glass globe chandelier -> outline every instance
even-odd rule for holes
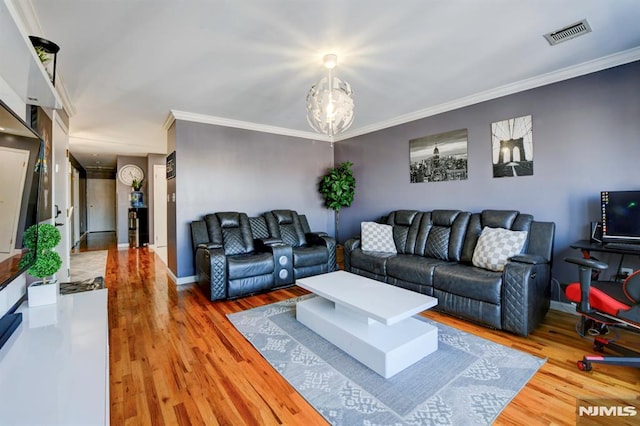
[[[311,127],[320,133],[326,134],[331,137],[348,129],[352,123],[354,116],[353,111],[354,107],[353,94],[350,84],[332,75],[332,71],[337,64],[337,55],[333,54],[324,55],[323,64],[327,71],[327,76],[320,79],[317,83],[312,86],[307,95],[306,101],[307,109],[307,120]]]

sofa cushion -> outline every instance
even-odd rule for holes
[[[241,226],[240,219],[240,213],[234,212],[219,212],[221,213],[216,213],[221,227],[224,228],[236,228]]]
[[[293,261],[294,267],[314,266],[321,264],[327,264],[328,260],[328,249],[324,246],[302,246],[302,247],[293,247]]]
[[[241,254],[249,252],[248,248],[246,246],[242,231],[240,228],[222,228],[223,242],[224,250],[226,255],[229,256]]]
[[[416,240],[423,217],[423,213],[411,210],[399,210],[391,213],[387,218],[386,224],[393,226],[393,236],[396,249],[398,253],[411,254],[416,254]]]
[[[374,223],[376,222],[361,222],[361,247],[363,251],[368,251],[388,253],[395,253],[397,252],[393,236],[393,227],[389,225]]]
[[[443,260],[448,260],[449,242],[451,231],[451,227],[437,226],[433,226],[429,233],[426,244],[425,251],[425,256]]]
[[[482,210],[481,215],[482,225],[494,228],[500,228],[511,229],[514,222],[519,214],[519,212],[514,210]]]
[[[444,263],[443,261],[431,258],[414,255],[400,254],[388,260],[386,265],[387,275],[400,280],[427,286],[433,286],[433,276],[435,267]]]
[[[501,304],[502,273],[491,271],[467,265],[455,264],[448,264],[439,266],[435,269],[433,281],[435,289],[454,295],[474,300],[492,303],[497,305]]]
[[[273,257],[271,253],[265,253],[251,254],[244,254],[227,257],[228,277],[229,280],[251,277],[273,273],[274,269]]]
[[[304,232],[298,216],[297,212],[292,210],[273,210],[264,214],[271,237],[280,238],[284,243],[292,246],[293,247],[303,246],[307,244]]]
[[[293,219],[293,215],[291,210],[273,210],[272,213],[275,217],[279,224],[285,225],[287,224],[291,224],[294,222]]]
[[[386,274],[386,264],[388,259],[396,255],[390,253],[370,252],[363,252],[360,248],[356,248],[351,253],[351,266],[354,268],[370,272],[376,275],[385,276]]]
[[[493,271],[502,271],[509,258],[522,252],[527,236],[527,231],[513,231],[502,228],[492,228],[484,226],[475,248],[472,259],[472,265]]]
[[[419,213],[418,211],[410,210],[397,210],[394,216],[396,225],[405,226],[412,226],[413,222]]]

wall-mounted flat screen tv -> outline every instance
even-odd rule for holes
[[[23,233],[29,227],[37,223],[38,217],[37,213],[39,186],[42,167],[40,162],[43,143],[42,139],[4,103],[0,101],[0,347],[6,342],[21,321],[21,315],[14,312],[24,296],[9,285],[17,277],[24,273],[32,264],[21,261],[26,252],[23,247]],[[1,293],[9,292],[8,288],[13,288],[10,296]]]
[[[612,242],[616,241],[623,242],[640,243],[640,190],[636,191],[601,191],[601,213],[603,238],[603,242]]]

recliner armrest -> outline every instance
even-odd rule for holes
[[[333,238],[328,236],[328,234],[324,233],[318,233],[313,232],[309,233],[305,233],[305,237],[308,245],[321,245],[326,246],[335,245]]]
[[[359,234],[345,241],[343,245],[343,254],[344,270],[351,273],[351,253],[356,249],[360,247],[361,242]]]
[[[360,235],[357,235],[349,239],[343,244],[345,251],[351,251],[359,247],[361,243],[361,239]]]
[[[549,263],[548,259],[546,259],[542,256],[538,255],[526,254],[519,254],[514,256],[509,259],[510,261],[531,264],[536,265]]]
[[[309,233],[305,233],[305,237],[308,238],[312,237],[313,238],[315,236],[324,237],[328,236],[328,233],[326,232],[307,232]]]
[[[203,248],[208,250],[211,249],[218,249],[223,248],[222,244],[216,243],[200,243],[202,244],[198,244],[197,248]]]
[[[284,244],[281,239],[269,237],[270,238],[255,239],[254,242],[255,250],[259,252],[273,252],[273,247],[281,245],[285,245]]]
[[[266,238],[255,240],[258,241],[262,244],[269,246],[276,244],[281,244],[283,243],[282,239],[278,238],[271,237],[267,238]]]

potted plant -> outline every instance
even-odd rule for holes
[[[143,198],[143,193],[140,191],[143,183],[143,179],[133,179],[131,185],[133,190],[130,196],[131,207],[144,207]]]
[[[27,272],[34,277],[42,279],[39,281],[35,281],[28,288],[28,296],[29,306],[34,306],[55,303],[57,298],[58,290],[57,280],[51,278],[61,267],[62,261],[58,253],[54,250],[61,239],[61,235],[58,229],[54,226],[50,224],[39,224],[28,227],[23,236],[23,244],[28,250],[22,258],[19,266],[23,267],[30,264]]]
[[[33,49],[35,49],[36,53],[42,64],[46,64],[49,60],[48,52],[42,47],[41,46],[37,46]]]
[[[351,169],[353,163],[346,161],[334,168],[330,168],[326,174],[321,177],[319,184],[319,191],[323,197],[326,207],[335,210],[335,229],[336,241],[339,242],[339,212],[342,207],[349,207],[353,201],[355,193],[356,180]]]
[[[139,179],[133,179],[132,184],[132,189],[135,191],[140,191],[141,187],[142,189],[143,179],[137,180]]]

